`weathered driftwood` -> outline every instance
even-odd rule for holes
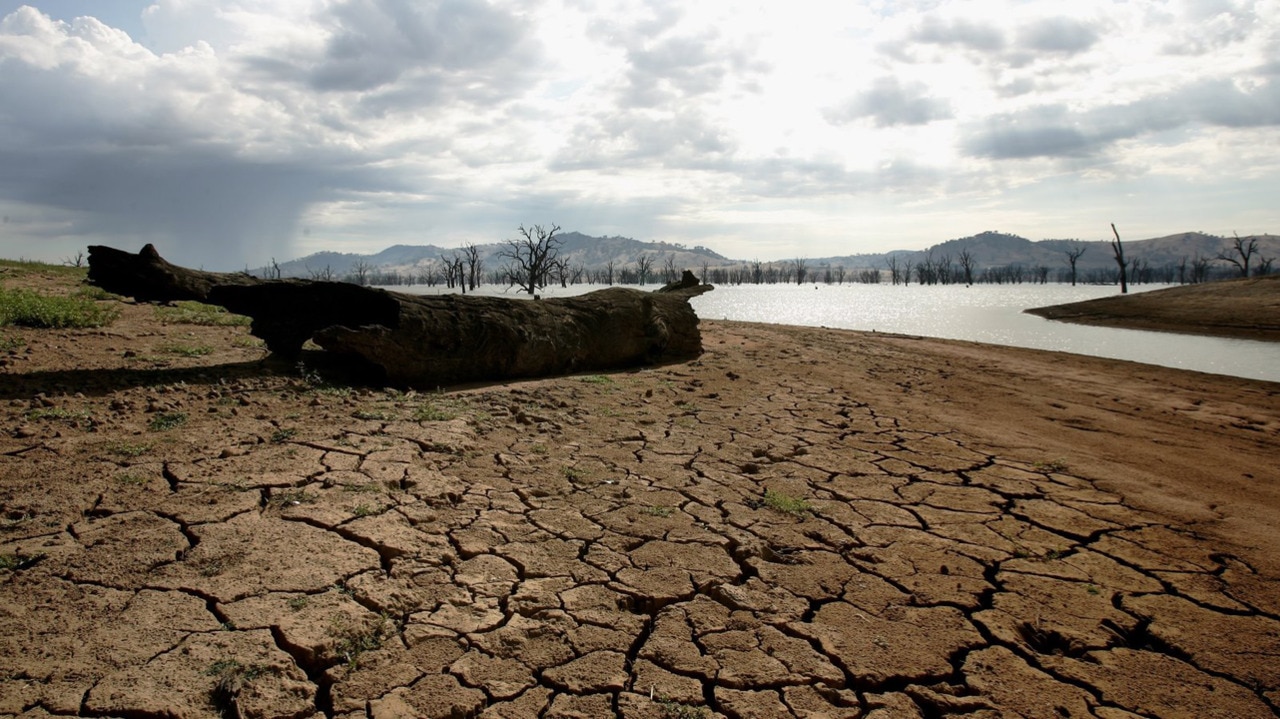
[[[102,246],[89,247],[89,281],[105,290],[145,301],[165,302],[191,300],[213,304],[252,318],[251,333],[264,340],[273,353],[289,358],[297,357],[308,339],[332,353],[359,358],[379,369],[390,383],[428,387],[465,382],[555,375],[688,359],[702,353],[698,321],[688,299],[711,289],[686,271],[683,280],[652,293],[622,288],[610,288],[575,297],[537,300],[455,295],[417,296],[341,283],[297,279],[263,280],[241,273],[215,273],[183,268],[165,261],[150,244],[136,254]]]

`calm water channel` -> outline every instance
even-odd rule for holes
[[[695,310],[702,319],[723,319],[898,333],[1083,354],[1240,377],[1280,382],[1280,344],[1265,342],[1085,326],[1051,321],[1023,313],[1025,309],[1117,294],[1117,287],[1049,285],[902,286],[849,284],[843,285],[807,285],[722,286],[691,301]],[[549,288],[542,296],[562,296],[590,291],[601,287],[581,285],[567,289]],[[484,294],[518,296],[486,285]],[[440,288],[414,287],[410,292],[437,293]],[[1157,289],[1161,286],[1141,286],[1138,291]]]

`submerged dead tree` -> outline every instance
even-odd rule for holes
[[[264,280],[240,273],[216,273],[185,268],[166,262],[150,244],[136,254],[102,246],[89,247],[89,281],[105,290],[149,302],[201,301],[253,318],[251,333],[264,340],[274,354],[295,359],[308,339],[328,351],[373,366],[391,383],[428,387],[465,382],[554,375],[690,359],[702,353],[698,319],[688,300],[710,289],[686,270],[683,280],[651,293],[625,288],[610,288],[575,297],[534,300],[451,295],[415,296],[344,283],[298,279]]]

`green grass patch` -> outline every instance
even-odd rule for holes
[[[352,416],[357,419],[363,420],[384,421],[388,421],[396,418],[392,413],[378,409],[362,409],[355,410]]]
[[[168,431],[186,424],[188,418],[185,412],[163,412],[155,415],[148,423],[148,429],[154,432]]]
[[[62,277],[82,280],[87,277],[87,267],[76,267],[65,264],[54,264],[22,259],[15,260],[7,259],[0,259],[0,268],[19,276],[36,274],[55,275]]]
[[[86,410],[70,410],[63,408],[40,408],[31,410],[26,413],[27,418],[35,420],[42,419],[70,420],[78,423],[80,420],[90,420],[91,414]]]
[[[281,428],[274,431],[270,438],[270,442],[274,444],[279,444],[290,440],[297,434],[297,430],[293,428]]]
[[[651,516],[664,518],[672,516],[673,510],[671,507],[661,506],[647,506],[640,509],[641,513]]]
[[[577,378],[581,382],[591,384],[606,385],[610,385],[614,384],[614,380],[608,376],[600,375],[588,375]]]
[[[191,345],[175,343],[160,346],[159,351],[163,353],[192,358],[208,355],[213,352],[213,348],[206,345]]]
[[[777,511],[798,516],[802,516],[811,510],[810,504],[804,499],[791,496],[785,493],[771,490],[766,490],[763,501],[764,505]]]
[[[679,703],[669,699],[658,699],[657,701],[662,711],[663,719],[706,719],[708,716],[704,707],[696,707]]]
[[[448,421],[456,418],[457,414],[454,409],[434,402],[430,402],[415,409],[413,416],[415,421],[424,422],[431,422]]]
[[[107,326],[119,316],[118,308],[101,305],[88,298],[73,296],[51,296],[28,290],[0,288],[0,326],[12,325],[47,329],[70,328],[89,328]]]
[[[25,340],[19,337],[4,335],[0,335],[0,351],[8,351],[17,349],[25,345]]]
[[[4,554],[0,554],[0,570],[19,571],[26,569],[34,565],[43,559],[46,555],[40,553],[33,555],[25,555],[17,553],[8,553]]]
[[[152,449],[152,445],[147,443],[113,442],[106,445],[105,449],[108,453],[122,457],[135,458],[148,452]]]
[[[155,310],[156,318],[163,324],[184,324],[204,326],[249,326],[253,320],[249,317],[230,313],[223,307],[192,301],[182,301],[168,306],[157,306]]]
[[[306,503],[312,503],[316,501],[317,495],[312,494],[303,488],[295,488],[286,490],[276,491],[272,491],[266,506],[278,509],[293,506],[297,506]]]

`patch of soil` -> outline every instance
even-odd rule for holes
[[[693,362],[641,370],[420,393],[332,384],[312,356],[300,367],[272,365],[244,328],[160,324],[151,306],[119,303],[121,318],[104,330],[5,330],[0,404],[0,716],[509,717],[978,717],[1275,716],[1280,705],[1280,385],[1069,355],[885,335],[724,322],[702,322],[705,354]]]
[[[1028,313],[1051,319],[1084,324],[1273,341],[1280,341],[1280,273],[1264,276],[1189,285],[1027,310]]]

